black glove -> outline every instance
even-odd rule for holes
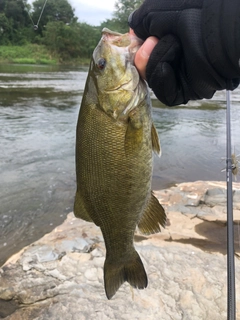
[[[134,31],[136,35],[144,40],[150,36],[155,36],[160,39],[150,56],[146,69],[146,78],[149,85],[153,90],[158,99],[167,105],[176,105],[193,100],[212,97],[216,90],[228,89],[233,90],[238,86],[240,75],[239,61],[240,55],[240,0],[145,0],[141,7],[129,16],[129,25]]]

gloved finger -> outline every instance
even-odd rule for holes
[[[178,19],[177,16],[181,14],[181,12],[172,11],[168,12],[162,11],[150,12],[146,14],[142,14],[141,7],[140,8],[131,13],[128,19],[128,23],[131,29],[133,29],[136,35],[140,38],[144,40],[151,36],[155,36],[160,38],[167,34],[178,31],[175,26]]]
[[[128,21],[129,26],[133,29],[137,36],[144,40],[150,36],[155,36],[161,38],[168,34],[178,34],[178,23],[183,12],[189,11],[186,16],[191,18],[192,14],[197,10],[201,10],[203,5],[203,0],[186,0],[182,1],[178,0],[145,0],[142,5],[129,16]]]
[[[171,35],[168,35],[159,40],[159,41],[153,50],[151,54],[147,65],[146,72],[146,78],[149,85],[152,89],[155,94],[160,101],[169,106],[177,105],[182,103],[186,103],[189,99],[186,93],[188,92],[187,83],[184,75],[181,69],[181,57],[182,55],[181,46],[177,38]]]

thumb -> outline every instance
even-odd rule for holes
[[[146,79],[146,67],[150,56],[154,48],[158,42],[159,41],[158,38],[152,36],[146,39],[146,40],[136,53],[134,63],[135,61],[135,65],[138,70],[140,74],[143,79]]]

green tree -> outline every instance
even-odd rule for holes
[[[94,27],[85,23],[78,23],[79,42],[81,47],[81,54],[83,57],[90,58],[96,46],[100,39],[101,35],[101,29],[100,31],[99,27]]]
[[[61,21],[56,21],[52,22],[49,22],[46,26],[44,33],[43,43],[53,52],[58,54],[63,62],[71,58],[90,58],[94,49],[96,45],[99,40],[100,33],[98,28],[95,28],[85,23],[79,23],[75,21],[68,25],[65,24]]]
[[[4,12],[4,10],[6,3],[7,0],[0,0],[0,12]]]
[[[117,0],[115,4],[115,10],[113,14],[113,15],[116,20],[115,21],[116,27],[117,25],[118,29],[117,31],[122,32],[127,32],[129,28],[128,23],[128,18],[130,14],[131,13],[139,7],[143,2],[143,0]]]
[[[30,22],[27,11],[25,9],[27,5],[26,0],[0,0],[0,10],[1,14],[0,23],[0,32],[1,36],[0,43],[2,44],[6,43],[17,44],[21,44],[27,41],[27,34],[26,30],[30,27]]]
[[[9,23],[9,21],[5,14],[6,13],[0,13],[0,44],[3,45],[8,45],[10,42],[9,35],[11,31],[12,26]]]
[[[32,19],[35,25],[36,24],[37,24],[40,17],[41,16],[41,18],[39,22],[37,33],[41,35],[42,37],[44,28],[46,26],[48,22],[62,22],[65,24],[69,24],[75,20],[76,20],[74,13],[74,9],[71,6],[67,0],[48,0],[45,6],[45,0],[37,0],[33,2],[33,6]],[[43,7],[44,8],[43,13],[42,11]]]
[[[119,21],[117,18],[112,18],[114,19],[108,19],[102,22],[100,26],[99,27],[100,32],[104,27],[105,27],[113,31],[120,32],[126,32],[126,28],[123,29],[121,25],[120,19]]]

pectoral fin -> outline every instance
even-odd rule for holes
[[[152,193],[148,203],[148,204],[138,224],[138,227],[140,231],[144,234],[151,234],[156,233],[161,231],[160,224],[163,228],[164,227],[166,222],[166,214],[164,209],[155,196]]]
[[[89,222],[93,222],[93,221],[89,215],[85,207],[84,206],[84,201],[83,201],[79,192],[76,192],[75,200],[74,205],[74,215],[78,218],[82,219]]]
[[[152,148],[155,153],[160,157],[161,155],[161,150],[159,137],[156,129],[153,123],[152,125],[151,132],[152,144]]]
[[[127,155],[132,153],[133,152],[137,152],[141,148],[143,141],[143,125],[141,117],[136,111],[135,113],[130,114],[128,121],[128,124],[125,137],[125,151]]]

